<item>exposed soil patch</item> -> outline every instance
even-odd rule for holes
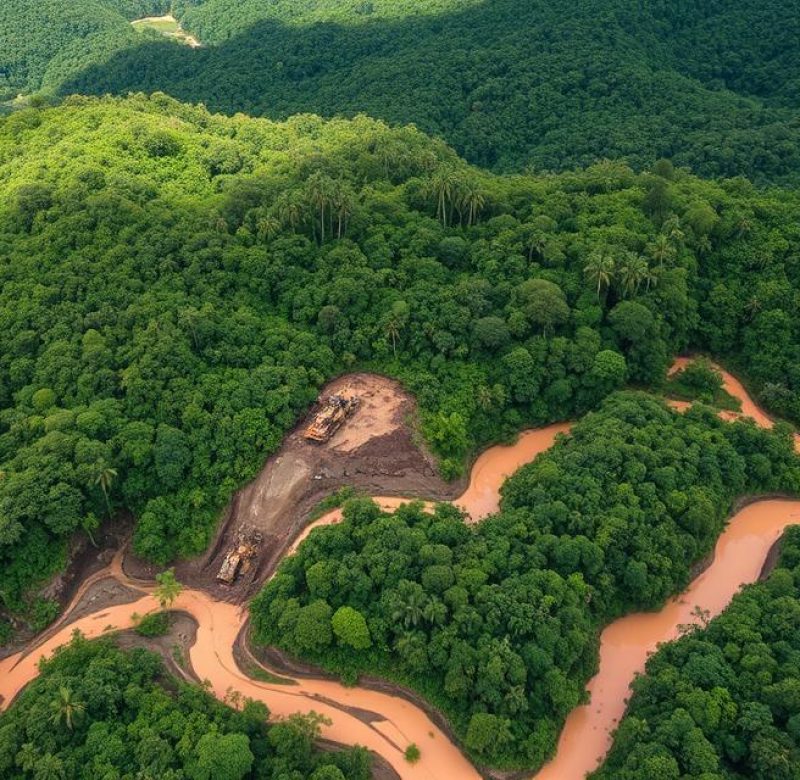
[[[225,512],[215,541],[203,557],[177,564],[176,573],[180,581],[194,588],[202,588],[218,599],[239,603],[250,597],[271,574],[295,538],[307,523],[310,512],[322,499],[344,486],[352,486],[369,494],[392,495],[450,500],[461,493],[464,483],[446,483],[438,475],[433,457],[417,444],[413,428],[416,417],[415,403],[398,382],[378,375],[359,373],[343,376],[329,383],[321,392],[321,399],[335,393],[356,394],[360,400],[360,406],[327,443],[308,442],[302,433],[320,405],[315,406],[287,437],[279,450],[268,459],[259,475],[249,484],[236,493]],[[234,545],[239,532],[249,528],[256,529],[264,536],[258,557],[243,569],[233,586],[216,582],[216,575],[226,554]],[[124,570],[135,579],[152,579],[159,569],[127,555]]]
[[[39,590],[38,595],[43,598],[57,601],[62,612],[66,609],[81,589],[86,587],[92,578],[108,566],[114,557],[114,553],[122,547],[131,533],[134,521],[129,513],[121,513],[105,523],[95,533],[95,547],[84,533],[76,533],[69,544],[67,567]],[[5,614],[0,611],[0,615],[8,618],[16,630],[14,641],[0,648],[0,659],[16,653],[28,645],[36,636],[25,623]],[[46,635],[56,626],[63,625],[63,617],[45,631]]]
[[[87,584],[86,588],[78,601],[70,611],[37,636],[36,644],[28,646],[23,653],[22,657],[34,651],[44,642],[62,629],[83,618],[92,615],[102,616],[102,611],[111,607],[135,602],[144,594],[140,591],[121,583],[110,574]]]
[[[142,637],[135,630],[127,629],[117,633],[117,640],[120,647],[126,649],[138,647],[158,653],[162,658],[168,671],[175,676],[188,682],[201,683],[191,664],[189,650],[196,642],[198,623],[187,611],[170,611],[171,621],[169,631],[161,637]]]
[[[114,606],[136,602],[145,594],[141,591],[120,582],[111,576],[101,579],[94,583],[88,588],[74,608],[69,612],[61,626],[68,625],[84,617],[95,614],[99,611]]]

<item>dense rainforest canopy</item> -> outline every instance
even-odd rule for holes
[[[170,7],[168,0],[32,0],[5,0],[0,5],[0,100],[40,90],[55,90],[65,77],[106,58],[113,52],[141,44],[143,38],[131,26],[129,21],[149,14],[165,12]]]
[[[41,672],[6,712],[0,714],[0,776],[9,780],[95,780],[99,778],[155,778],[169,780],[370,780],[372,760],[364,749],[355,748],[339,752],[319,752],[314,745],[320,726],[315,716],[298,716],[267,726],[268,707],[256,701],[239,702],[236,710],[218,701],[198,686],[188,685],[167,675],[158,656],[143,650],[121,651],[110,638],[90,642],[78,636],[41,666]]]
[[[750,423],[725,424],[710,408],[697,407],[682,415],[644,394],[618,393],[576,424],[571,434],[507,480],[499,514],[469,528],[455,508],[441,505],[433,516],[414,504],[388,515],[368,500],[346,506],[344,524],[315,530],[254,601],[251,608],[256,637],[353,678],[360,672],[376,673],[411,685],[444,711],[473,758],[491,766],[537,767],[551,754],[565,717],[582,699],[584,686],[596,668],[598,629],[616,615],[653,608],[689,583],[691,566],[711,550],[735,497],[745,493],[800,490],[800,464],[785,426],[772,434]]]
[[[800,470],[785,424],[768,433],[748,423],[724,424],[708,406],[678,415],[657,396],[663,391],[728,408],[732,400],[702,365],[665,382],[672,355],[688,349],[710,352],[740,373],[761,402],[778,416],[800,423],[800,13],[790,0],[305,0],[3,0],[0,9],[0,189],[0,644],[20,616],[41,629],[58,609],[37,595],[40,585],[65,564],[69,540],[123,510],[136,517],[134,551],[159,565],[206,549],[224,503],[253,476],[331,376],[358,368],[398,377],[418,399],[420,428],[446,477],[457,477],[478,448],[551,420],[581,419],[569,436],[506,483],[500,513],[472,528],[448,505],[429,514],[415,504],[388,515],[365,499],[348,503],[342,525],[314,532],[252,604],[255,636],[352,679],[366,670],[408,685],[445,713],[472,759],[485,766],[530,767],[543,763],[596,666],[598,631],[621,613],[654,608],[685,586],[711,548],[737,495],[773,491],[800,493]],[[249,702],[240,712],[166,676],[155,655],[77,639],[43,666],[41,675],[0,718],[0,777],[284,778],[322,780],[369,777],[366,752],[318,753],[314,718],[265,726],[266,707]],[[788,532],[779,569],[766,582],[747,589],[722,617],[651,658],[598,780],[797,778],[800,744],[797,632],[800,534]],[[204,44],[193,50],[130,22],[169,11]]]
[[[423,433],[439,453],[444,474],[459,474],[465,454],[527,426],[581,415],[625,382],[658,384],[672,354],[691,345],[744,364],[756,390],[778,413],[800,420],[797,301],[798,196],[785,191],[759,192],[742,179],[707,183],[660,162],[651,173],[636,174],[622,164],[606,163],[563,176],[493,176],[463,164],[447,147],[410,128],[393,129],[367,118],[328,122],[304,114],[284,123],[216,116],[158,95],[123,100],[72,98],[59,108],[21,110],[0,121],[0,469],[0,596],[6,609],[22,611],[27,588],[62,565],[65,539],[123,507],[138,517],[135,550],[159,563],[204,550],[219,511],[237,487],[253,476],[328,377],[354,367],[373,368],[401,378],[420,400]]]
[[[746,175],[756,182],[800,183],[800,18],[793,0],[648,1],[630,0],[363,0],[246,0],[232,4],[227,0],[92,0],[5,0],[0,11],[0,80],[7,97],[44,87],[47,92],[100,94],[158,90],[229,113],[240,111],[282,119],[298,112],[351,116],[361,112],[396,123],[414,122],[424,131],[441,136],[472,163],[500,170],[560,170],[591,164],[602,158],[624,159],[638,169],[666,156],[704,176]],[[206,46],[196,50],[130,30],[129,18],[170,9]]]
[[[800,761],[800,528],[789,528],[783,540],[779,566],[765,582],[752,585],[736,596],[726,611],[703,630],[695,629],[678,641],[664,646],[647,663],[647,674],[637,679],[628,711],[620,726],[611,752],[602,768],[592,775],[593,780],[639,780],[643,778],[715,780],[737,780],[741,778],[795,780]]]

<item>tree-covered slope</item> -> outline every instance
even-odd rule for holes
[[[256,637],[352,678],[363,672],[386,676],[410,685],[444,711],[471,756],[483,765],[535,768],[551,755],[565,717],[582,700],[584,687],[596,668],[598,630],[617,615],[655,608],[690,582],[692,565],[710,552],[736,495],[777,490],[800,491],[800,464],[785,429],[776,435],[747,424],[722,423],[710,409],[694,409],[683,416],[644,394],[619,393],[575,425],[571,435],[510,477],[504,486],[500,513],[476,526],[465,526],[456,509],[441,506],[433,517],[411,505],[389,516],[367,500],[349,505],[343,524],[317,529],[283,565],[250,607]]]
[[[399,377],[419,399],[424,434],[440,455],[444,474],[459,474],[466,454],[530,425],[580,416],[625,382],[659,383],[672,354],[691,346],[711,347],[724,357],[737,356],[775,410],[800,420],[797,290],[798,197],[788,192],[760,193],[742,181],[706,182],[659,164],[657,173],[635,174],[623,165],[607,164],[563,176],[492,176],[465,165],[447,147],[408,127],[394,130],[367,118],[329,122],[301,115],[285,123],[219,116],[157,96],[126,99],[70,99],[62,108],[20,111],[0,121],[0,591],[5,610],[22,611],[31,585],[60,567],[69,535],[124,507],[137,517],[136,550],[159,563],[204,550],[219,512],[235,489],[253,476],[329,377],[352,368],[372,368]]]
[[[800,30],[795,5],[791,0],[689,2],[605,0],[577,3],[567,0],[424,0],[420,2],[312,0],[304,3],[270,0],[173,2],[172,9],[207,46],[194,52],[167,41],[91,33],[83,44],[72,29],[66,34],[70,42],[61,50],[63,3],[31,3],[35,34],[28,44],[26,16],[13,8],[30,0],[12,0],[5,27],[19,31],[19,52],[0,55],[0,60],[21,57],[27,90],[42,84],[66,92],[102,94],[157,90],[219,110],[283,118],[302,111],[333,115],[364,113],[396,123],[414,122],[424,131],[442,136],[472,163],[501,170],[541,169],[561,170],[590,164],[601,158],[624,158],[638,168],[665,156],[706,176],[743,174],[759,182],[797,183],[800,166]],[[68,6],[83,19],[101,16],[88,10],[103,0],[81,0]]]
[[[139,649],[123,652],[109,638],[90,642],[78,637],[41,665],[41,673],[0,718],[0,776],[9,780],[95,780],[99,778],[157,778],[161,780],[266,780],[270,778],[290,778],[298,780],[367,780],[371,777],[369,753],[357,747],[340,752],[321,752],[313,745],[320,725],[311,717],[297,716],[273,725],[267,725],[268,709],[261,702],[245,701],[236,709],[224,705],[198,686],[190,686],[167,675],[158,656]]]
[[[140,44],[142,39],[130,25],[129,20],[155,13],[160,13],[169,8],[169,0],[33,0],[4,0],[0,5],[0,99],[7,99],[21,93],[28,93],[42,89],[55,89],[65,78],[90,64],[104,61],[112,52]]]
[[[389,3],[305,4],[250,2],[241,9],[247,24],[214,0],[186,13],[187,26],[220,45],[195,53],[155,44],[123,55],[72,80],[66,89],[93,92],[160,89],[183,99],[201,100],[216,109],[284,117],[303,110],[330,115],[363,112],[395,122],[414,122],[423,130],[441,135],[469,160],[486,167],[562,169],[589,164],[603,157],[624,158],[639,166],[666,156],[705,175],[746,175],[761,181],[795,181],[800,164],[800,128],[796,125],[799,39],[793,2],[778,0],[756,9],[752,3],[739,2],[733,10],[721,4],[663,3],[641,5],[630,0],[597,0],[588,3],[512,0],[422,3],[439,13],[401,13]],[[701,44],[709,27],[715,27],[714,43]],[[761,52],[779,50],[778,66]]]
[[[703,630],[696,630],[659,650],[647,663],[646,674],[636,680],[630,706],[616,733],[613,746],[603,766],[591,776],[597,780],[639,780],[643,778],[723,780],[753,779],[795,780],[800,761],[800,528],[789,528],[783,540],[779,565],[766,581],[752,585],[736,596],[726,611]]]

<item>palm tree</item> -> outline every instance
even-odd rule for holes
[[[608,289],[614,277],[616,270],[616,264],[612,256],[602,251],[596,251],[591,254],[587,263],[584,268],[584,274],[594,283],[596,283],[597,296],[599,301],[602,287]]]
[[[436,198],[437,206],[436,217],[442,221],[443,226],[447,227],[448,217],[448,206],[452,206],[452,204],[456,182],[455,175],[451,170],[444,168],[440,168],[431,179],[429,183],[429,189]]]
[[[662,232],[664,232],[674,247],[678,247],[682,245],[685,239],[685,235],[681,228],[680,220],[677,216],[673,216],[666,220],[662,227]]]
[[[528,263],[532,262],[534,250],[542,260],[545,248],[547,245],[547,236],[542,232],[534,228],[527,236],[526,245],[527,243],[528,257]]]
[[[467,180],[460,194],[460,205],[467,213],[467,225],[470,226],[476,223],[478,216],[485,204],[485,196],[478,188],[476,182]]]
[[[756,293],[750,297],[745,304],[744,309],[747,313],[750,321],[761,311],[763,303]]]
[[[504,698],[505,710],[511,713],[516,713],[525,711],[529,706],[527,698],[525,694],[525,688],[522,684],[509,688]]]
[[[447,609],[444,603],[438,599],[430,599],[425,605],[423,609],[423,617],[431,625],[435,626],[443,624],[447,615]]]
[[[59,694],[57,698],[51,702],[50,707],[53,712],[51,719],[55,725],[60,725],[63,720],[69,730],[73,730],[75,722],[82,717],[85,710],[85,704],[76,700],[72,692],[66,686],[59,686]]]
[[[476,394],[476,398],[478,405],[483,411],[487,411],[491,410],[494,404],[494,398],[491,390],[487,385],[482,384],[477,387]]]
[[[407,629],[417,626],[422,618],[425,607],[426,598],[423,590],[418,587],[399,588],[399,590],[400,599],[392,613],[392,619],[396,622],[400,622]]]
[[[279,220],[270,214],[268,214],[258,219],[256,226],[256,233],[259,240],[263,242],[272,238],[280,232],[281,225]]]
[[[98,470],[94,480],[94,484],[100,487],[104,496],[109,518],[112,513],[109,496],[109,491],[112,484],[117,475],[117,471],[106,464],[99,462],[95,465]]]
[[[658,262],[660,268],[662,268],[666,262],[671,261],[675,255],[675,250],[667,234],[661,233],[648,245],[647,250],[652,258]]]
[[[172,604],[182,591],[182,586],[175,577],[174,568],[170,568],[156,576],[157,586],[154,593],[162,608],[165,609]]]
[[[321,239],[319,243],[324,243],[325,239],[325,219],[326,209],[330,203],[333,187],[333,183],[329,178],[320,172],[316,172],[310,176],[307,182],[309,198],[311,202],[319,211],[319,215]]]
[[[409,313],[408,304],[404,301],[395,301],[384,323],[384,328],[386,333],[392,340],[393,353],[395,358],[397,357],[396,343],[402,330],[408,322]]]
[[[81,527],[87,534],[94,548],[98,546],[92,532],[98,529],[100,522],[99,518],[92,512],[89,512],[82,516],[80,523]]]
[[[649,270],[648,262],[642,257],[631,253],[630,255],[626,255],[623,261],[621,271],[621,277],[625,291],[628,295],[632,294],[638,294],[641,284],[646,280]]]
[[[337,238],[341,239],[347,228],[347,221],[352,214],[355,197],[353,191],[349,186],[337,183],[333,191],[332,204],[332,214],[335,214],[337,219]]]
[[[701,235],[696,238],[695,244],[696,252],[701,255],[707,255],[711,251],[712,247],[711,241],[707,235]]]
[[[650,288],[657,286],[660,276],[659,270],[648,266],[647,270],[645,274],[644,280],[646,284],[646,291],[649,292]]]
[[[283,194],[278,203],[278,215],[282,223],[290,226],[294,231],[301,221],[303,213],[301,203],[301,198],[294,192],[288,192]]]
[[[383,170],[384,178],[390,181],[392,180],[391,174],[392,170],[400,161],[402,152],[400,147],[393,141],[389,133],[382,133],[375,142],[375,154],[382,166]]]

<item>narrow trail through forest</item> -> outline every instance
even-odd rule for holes
[[[418,707],[402,697],[320,679],[302,679],[292,686],[259,682],[248,677],[237,665],[233,648],[248,615],[245,607],[223,602],[202,591],[185,588],[172,607],[188,612],[198,623],[197,640],[190,650],[191,665],[200,679],[209,681],[213,695],[223,699],[230,690],[267,703],[274,718],[312,710],[330,718],[331,724],[323,727],[323,737],[344,744],[360,744],[383,756],[403,779],[476,780],[481,776],[451,740]],[[630,682],[659,643],[676,639],[684,625],[698,622],[698,607],[712,617],[724,609],[741,586],[757,579],[770,548],[787,526],[800,522],[800,500],[758,500],[735,514],[717,542],[713,561],[683,593],[668,602],[660,612],[625,616],[608,626],[601,635],[600,671],[589,683],[591,702],[572,711],[562,732],[556,757],[535,776],[536,780],[578,780],[598,765],[610,745],[610,734],[624,712]],[[121,553],[107,567],[82,584],[62,619],[23,651],[0,662],[0,707],[5,708],[38,671],[38,660],[68,641],[76,629],[89,638],[133,626],[133,613],[142,614],[158,608],[152,583],[129,578],[121,567]],[[570,431],[566,422],[523,433],[515,445],[489,448],[474,464],[468,489],[455,502],[475,522],[498,509],[500,485],[516,469],[553,445],[557,435]],[[70,623],[70,615],[91,583],[108,576],[144,593],[136,602],[104,608]],[[753,418],[760,426],[771,427],[773,422],[751,399],[737,379],[724,372],[725,389],[742,401],[742,413]],[[335,510],[313,523],[300,534],[286,554],[291,554],[314,527],[339,521],[342,512]],[[421,760],[413,765],[404,760],[403,751],[412,741],[421,748]],[[390,510],[405,501],[397,498],[376,498],[380,505]],[[736,416],[722,412],[726,420]]]

